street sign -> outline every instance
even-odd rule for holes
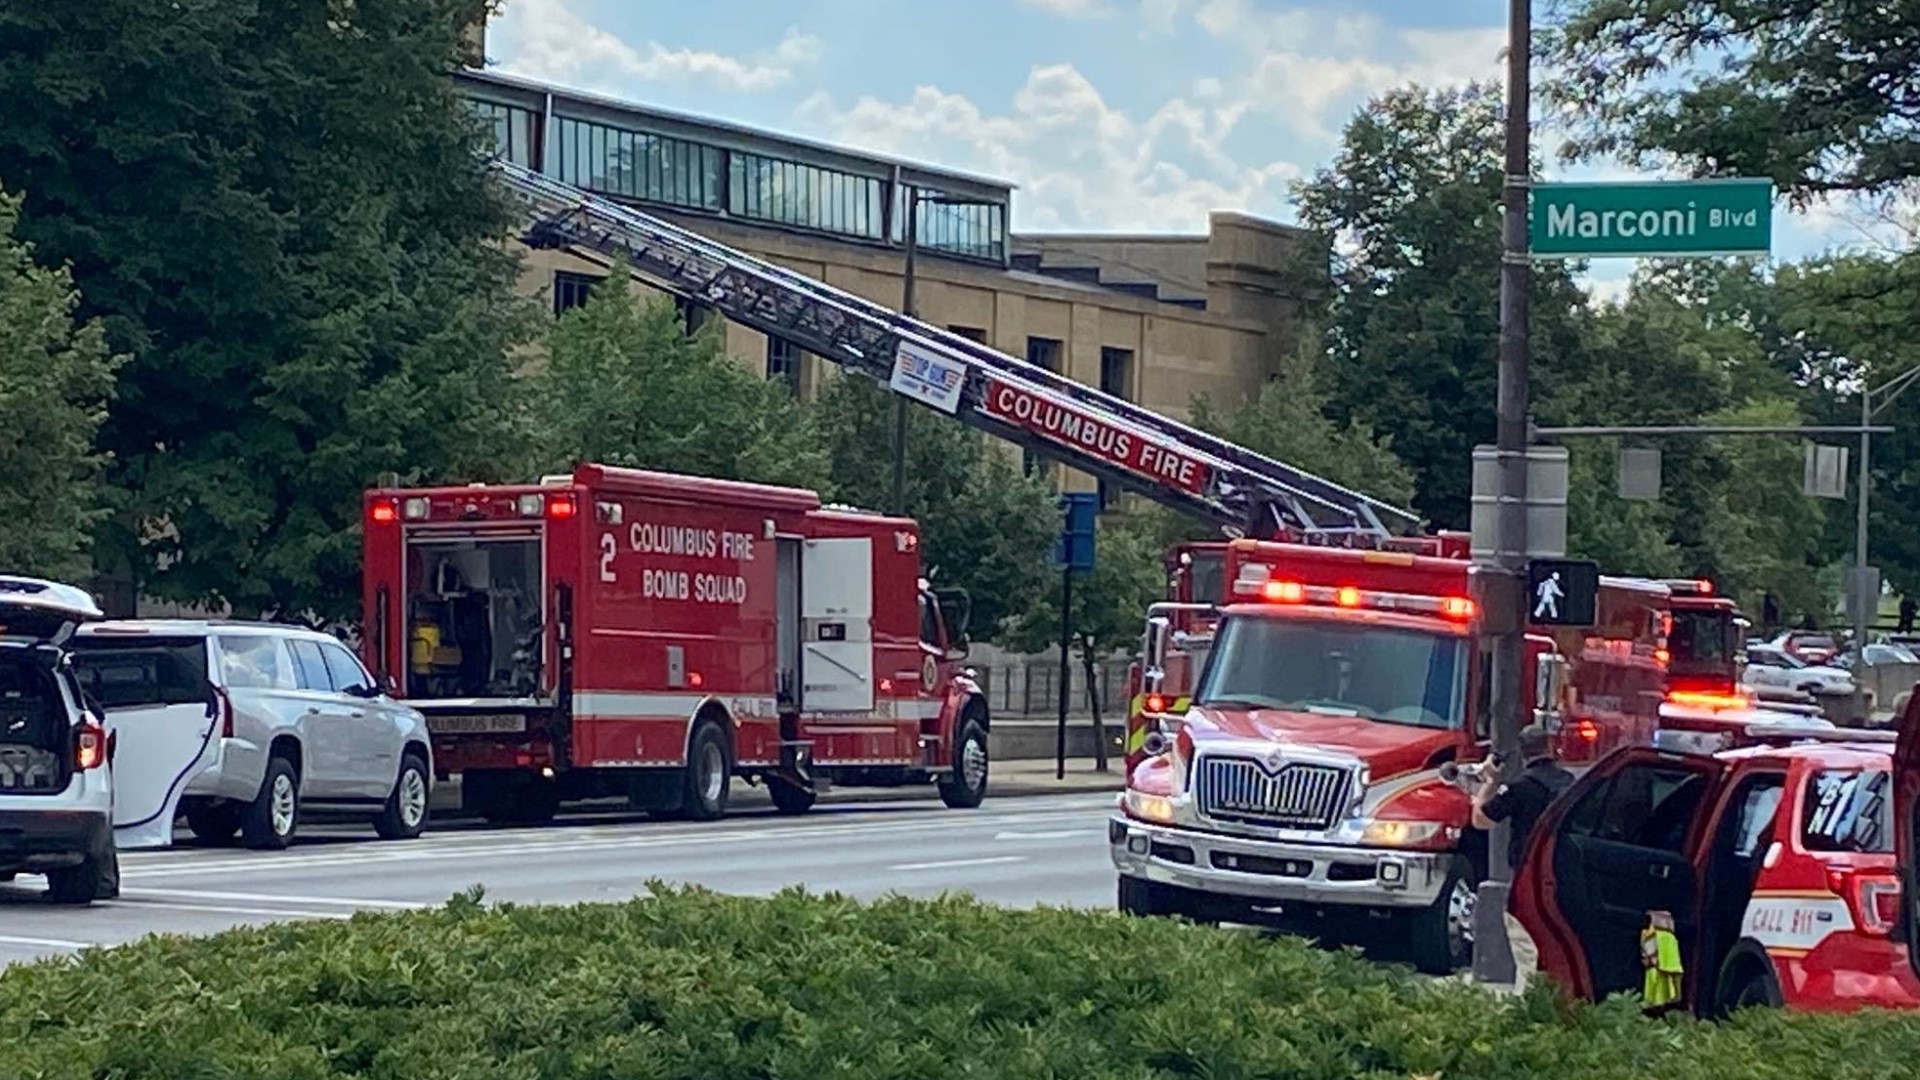
[[[1829,446],[1807,442],[1804,451],[1803,493],[1810,497],[1840,500],[1846,497],[1849,448],[1842,446]]]
[[[1773,191],[1770,179],[1734,179],[1609,183],[1542,183],[1533,185],[1529,225],[1530,255],[1547,258],[1623,257],[1688,257],[1708,255],[1764,255],[1770,251]]]
[[[1619,499],[1635,501],[1657,501],[1660,497],[1662,473],[1661,450],[1654,448],[1623,448],[1618,452],[1617,489]]]
[[[1095,565],[1095,531],[1099,505],[1098,493],[1075,492],[1062,495],[1058,501],[1063,513],[1063,529],[1054,547],[1053,564],[1071,573],[1091,573]]]
[[[1528,557],[1558,557],[1565,554],[1567,529],[1567,496],[1569,485],[1568,452],[1564,446],[1529,446],[1525,453],[1527,465],[1526,524]],[[1470,553],[1477,560],[1494,556],[1499,512],[1499,451],[1491,446],[1476,446],[1473,453],[1470,537]]]
[[[1528,563],[1528,622],[1541,626],[1589,627],[1597,622],[1598,564],[1592,561],[1555,559],[1534,559]]]

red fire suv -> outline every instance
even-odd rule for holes
[[[1590,769],[1539,822],[1515,884],[1514,911],[1538,944],[1542,969],[1583,997],[1598,998],[1643,986],[1640,934],[1652,910],[1671,912],[1684,963],[1684,1006],[1701,1015],[1716,1016],[1753,1004],[1820,1011],[1920,1006],[1920,978],[1910,936],[1916,795],[1920,795],[1920,725],[1911,709],[1901,733],[1771,727],[1738,738],[1749,745],[1709,754],[1633,748],[1610,755]]]

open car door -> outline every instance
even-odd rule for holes
[[[1920,843],[1920,693],[1912,693],[1899,720],[1898,735],[1893,756],[1895,843],[1901,881],[1904,911],[1900,932],[1904,937],[1908,961],[1920,977],[1920,863],[1916,862],[1917,847]]]
[[[1724,778],[1724,766],[1713,758],[1630,748],[1599,760],[1538,821],[1514,883],[1514,912],[1535,940],[1542,969],[1578,994],[1595,1000],[1624,991],[1639,991],[1644,983],[1639,940],[1651,911],[1668,911],[1683,950],[1691,947],[1698,936],[1695,852]]]

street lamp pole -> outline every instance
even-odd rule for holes
[[[1496,415],[1499,508],[1495,558],[1496,572],[1512,583],[1524,583],[1527,554],[1527,448],[1529,440],[1529,295],[1530,277],[1528,220],[1531,179],[1530,100],[1531,0],[1510,0],[1503,206],[1503,248],[1500,289],[1501,324]],[[1488,595],[1508,598],[1515,610],[1491,613],[1500,630],[1493,645],[1490,732],[1495,750],[1512,768],[1518,760],[1525,662],[1524,588],[1493,589]],[[1473,975],[1478,982],[1497,984],[1515,983],[1515,962],[1504,926],[1513,873],[1508,850],[1511,825],[1501,820],[1488,836],[1488,875],[1475,896]]]
[[[1855,650],[1863,650],[1877,611],[1878,594],[1867,595],[1867,572],[1869,551],[1870,448],[1873,429],[1872,420],[1920,376],[1919,366],[1890,379],[1877,389],[1868,386],[1864,377],[1861,383],[1861,414],[1857,471],[1857,491],[1855,557],[1855,584],[1851,591],[1852,625]],[[1864,698],[1858,705],[1864,713]]]

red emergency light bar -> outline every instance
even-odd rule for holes
[[[1666,695],[1666,700],[1672,704],[1718,711],[1745,709],[1751,707],[1751,699],[1742,694],[1728,694],[1699,691],[1673,690]]]
[[[1327,604],[1350,609],[1366,608],[1439,615],[1453,621],[1469,621],[1476,615],[1476,606],[1470,598],[1455,596],[1440,597],[1369,590],[1350,585],[1334,587],[1310,586],[1294,581],[1273,579],[1264,575],[1268,568],[1249,564],[1234,585],[1236,595],[1253,596],[1270,603],[1287,604]]]
[[[1701,579],[1668,579],[1661,581],[1674,596],[1715,596],[1715,587],[1711,579]]]

